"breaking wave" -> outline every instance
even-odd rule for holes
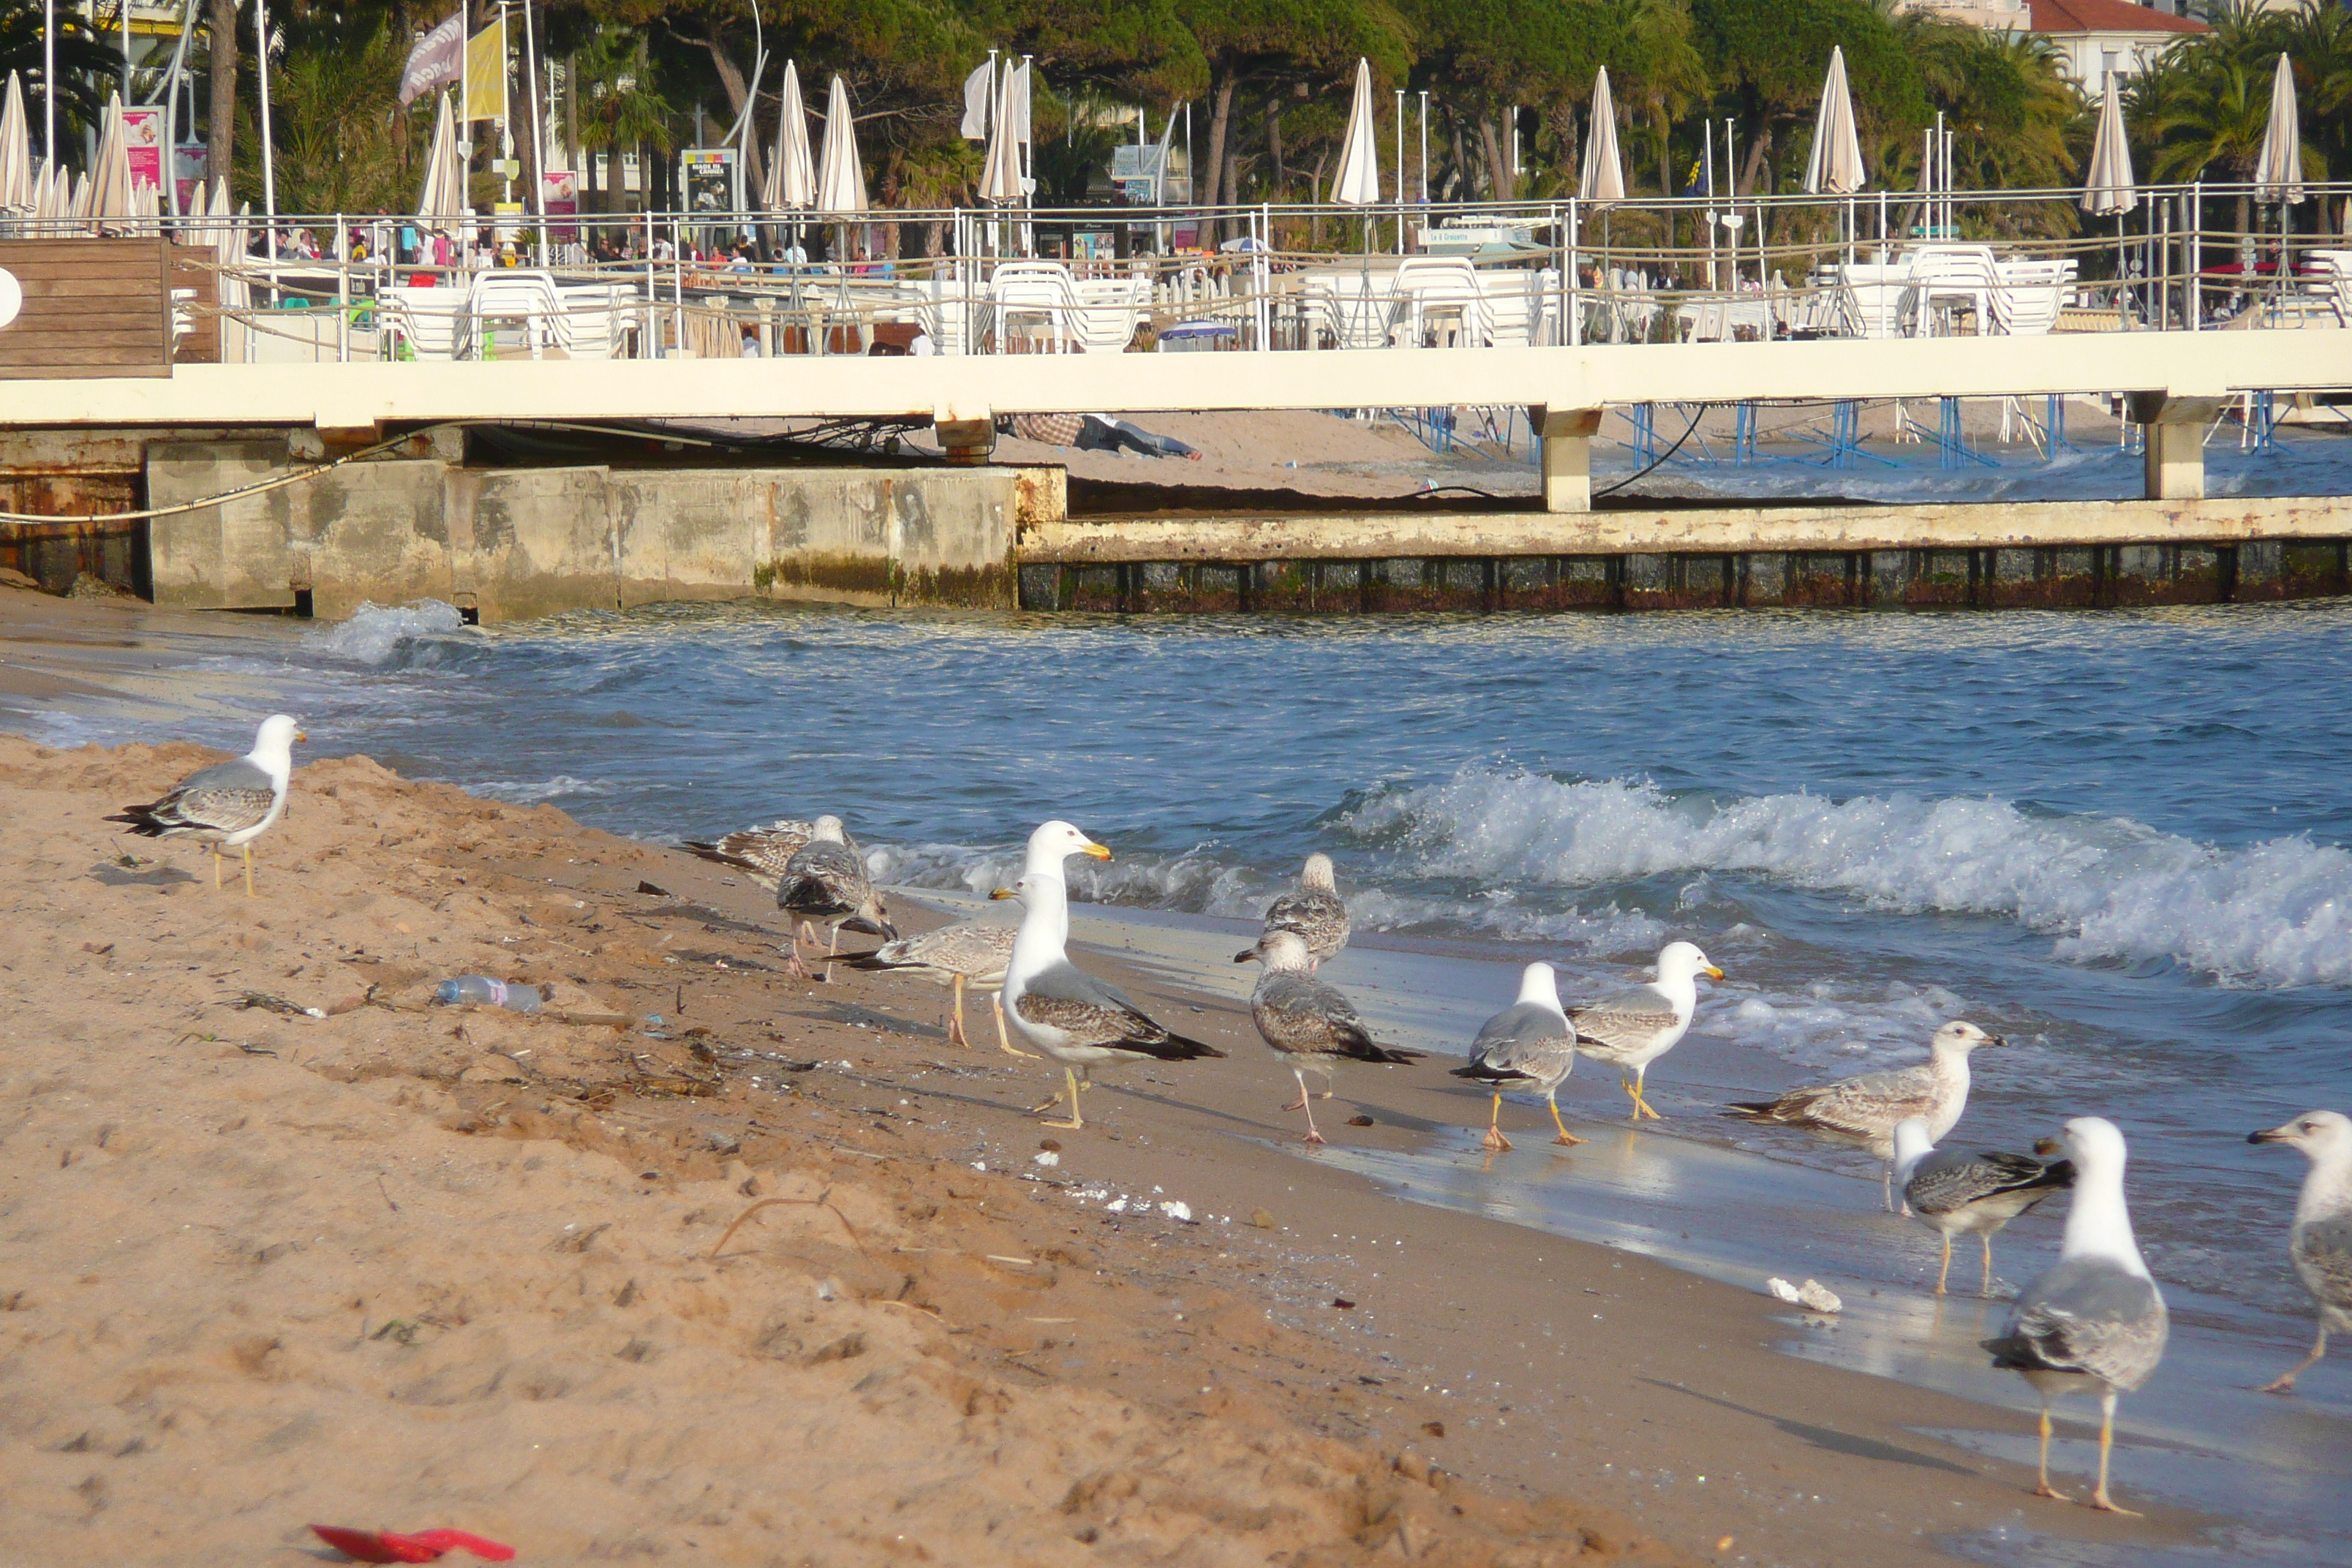
[[[1864,796],[1841,802],[1806,793],[1730,799],[1674,795],[1636,780],[1563,781],[1528,772],[1475,768],[1437,784],[1381,789],[1353,804],[1333,824],[1341,832],[1388,855],[1406,876],[1463,879],[1484,886],[1576,888],[1682,872],[1741,871],[1857,898],[1884,910],[2000,915],[2056,938],[2057,955],[2073,961],[2168,959],[2229,980],[2276,985],[2352,983],[2352,852],[2293,836],[2228,849],[2201,844],[2120,817],[2039,816],[2000,799]]]

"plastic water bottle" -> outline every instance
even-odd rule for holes
[[[479,975],[467,975],[445,981],[436,988],[436,1003],[446,1005],[471,1004],[493,1005],[518,1012],[533,1013],[539,1011],[547,996],[539,986],[509,983]]]

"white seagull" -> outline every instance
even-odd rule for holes
[[[1668,944],[1657,956],[1657,979],[1567,1010],[1567,1017],[1575,1026],[1580,1054],[1618,1068],[1636,1121],[1643,1115],[1663,1119],[1647,1102],[1643,1091],[1647,1066],[1677,1045],[1689,1026],[1696,1002],[1696,977],[1702,973],[1719,981],[1724,974],[1695,943],[1678,941]]]
[[[1079,1074],[1098,1064],[1145,1059],[1177,1061],[1225,1056],[1219,1048],[1173,1034],[1150,1017],[1119,988],[1078,970],[1066,956],[1068,918],[1066,889],[1059,874],[1032,869],[1012,889],[996,889],[993,899],[1020,897],[1025,907],[1000,998],[1015,1034],[1065,1067],[1070,1120],[1045,1125],[1077,1130],[1083,1128]]]
[[[2276,1129],[2250,1134],[2250,1143],[2284,1143],[2299,1149],[2310,1162],[2290,1232],[2290,1254],[2298,1275],[2314,1300],[2319,1317],[2318,1342],[2305,1359],[2263,1390],[2282,1394],[2291,1393],[2299,1375],[2324,1356],[2330,1330],[2352,1333],[2352,1120],[2336,1111],[2314,1110]]]
[[[2066,1122],[2063,1138],[2040,1142],[2037,1153],[2067,1152],[2077,1174],[2059,1261],[2028,1286],[2016,1302],[2003,1336],[1981,1342],[1995,1367],[2020,1372],[2042,1397],[2040,1475],[2035,1495],[2069,1500],[2050,1486],[2047,1469],[2052,1400],[2074,1394],[2094,1394],[2102,1401],[2098,1480],[2092,1507],[2126,1514],[2108,1496],[2108,1473],[2114,1416],[2118,1395],[2142,1386],[2162,1359],[2169,1330],[2166,1305],[2137,1247],[2124,1192],[2126,1144],[2118,1128],[2102,1118],[2082,1117]]]
[[[1399,1066],[1422,1058],[1426,1052],[1379,1044],[1351,1003],[1334,987],[1314,977],[1308,944],[1295,930],[1269,929],[1253,952],[1265,966],[1251,997],[1252,1018],[1267,1046],[1288,1061],[1299,1088],[1298,1102],[1282,1108],[1306,1110],[1308,1144],[1326,1142],[1314,1124],[1304,1072],[1317,1070],[1327,1082],[1322,1097],[1328,1099],[1339,1059]]]
[[[221,849],[231,847],[242,850],[247,897],[254,896],[251,843],[280,819],[287,803],[290,776],[290,745],[307,739],[295,718],[279,713],[263,721],[253,749],[243,757],[190,773],[152,804],[131,805],[104,820],[129,824],[133,834],[154,838],[193,837],[211,847],[217,889],[221,884]]]
[[[1290,931],[1300,937],[1308,953],[1310,971],[1333,957],[1346,946],[1352,930],[1345,904],[1337,891],[1333,861],[1319,851],[1306,858],[1297,890],[1280,896],[1266,909],[1263,922],[1260,944],[1235,954],[1237,964],[1259,958],[1264,941],[1280,931]]]
[[[1486,1021],[1473,1042],[1469,1064],[1450,1073],[1490,1088],[1493,1094],[1490,1126],[1482,1146],[1491,1151],[1508,1151],[1512,1145],[1499,1129],[1499,1109],[1506,1089],[1531,1089],[1544,1093],[1558,1129],[1557,1144],[1572,1145],[1584,1142],[1567,1131],[1557,1107],[1556,1091],[1572,1070],[1579,1037],[1559,1000],[1553,968],[1546,963],[1527,964],[1515,1005]]]

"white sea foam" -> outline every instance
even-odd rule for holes
[[[560,800],[603,795],[612,793],[613,786],[604,781],[582,779],[567,774],[558,774],[546,779],[487,781],[471,785],[472,792],[512,804],[529,805]]]
[[[413,658],[418,645],[480,636],[467,626],[457,606],[435,599],[421,599],[402,606],[382,606],[364,601],[346,621],[310,631],[303,639],[308,647],[329,657],[374,667],[383,667],[405,652]]]
[[[1728,801],[1674,796],[1646,783],[1624,780],[1564,782],[1528,773],[1478,768],[1440,784],[1381,792],[1349,811],[1338,826],[1358,838],[1389,847],[1413,876],[1461,878],[1485,887],[1576,887],[1688,871],[1744,871],[1854,896],[1876,908],[2001,915],[2056,937],[2056,953],[2067,959],[2171,959],[2226,978],[2273,984],[2352,984],[2352,852],[2294,837],[2222,850],[2116,817],[2034,816],[1999,799],[1865,796],[1842,802],[1804,793]]]
[[[1345,887],[1351,922],[1357,930],[1452,934],[1476,931],[1511,941],[1559,944],[1602,956],[1645,954],[1655,950],[1667,928],[1651,915],[1609,903],[1591,910],[1552,900],[1526,901],[1504,888],[1468,900],[1402,894],[1376,887]],[[1289,879],[1223,861],[1202,849],[1173,856],[1124,858],[1107,864],[1072,860],[1066,868],[1072,893],[1080,900],[1125,907],[1170,910],[1242,921],[1257,921],[1273,900],[1293,886]],[[871,847],[866,855],[869,872],[879,882],[983,892],[1012,884],[1023,864],[1020,852],[927,843],[917,847]]]

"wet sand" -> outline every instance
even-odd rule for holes
[[[1896,1563],[1996,1527],[2125,1546],[2178,1541],[2199,1524],[2120,1480],[2150,1521],[2112,1520],[2024,1497],[2025,1471],[1927,1433],[2026,1435],[2026,1417],[1780,1352],[1793,1328],[1777,1303],[1641,1257],[1402,1199],[1347,1166],[1449,1136],[1482,1107],[1435,1065],[1350,1073],[1318,1114],[1351,1155],[1301,1159],[1281,1075],[1237,1008],[1100,953],[1170,1020],[1233,1051],[1231,1060],[1107,1075],[1082,1132],[1042,1131],[1026,1110],[1054,1085],[1042,1065],[944,1044],[941,991],[889,976],[790,980],[768,896],[685,857],[341,758],[301,769],[291,817],[260,847],[261,899],[213,889],[201,849],[124,838],[97,818],[205,760],[188,746],[55,752],[0,741],[10,891],[0,1210],[7,1215],[0,1380],[0,1551],[24,1561],[175,1562],[223,1548],[300,1552],[309,1521],[474,1529],[545,1560],[696,1553],[710,1562],[1076,1561],[1107,1546],[1135,1561]],[[424,1007],[436,980],[468,971],[553,984],[563,1020]],[[236,1005],[251,991],[330,1013],[319,1019]],[[761,1195],[804,1199],[755,1214],[713,1260],[720,1233]],[[1521,1159],[1543,1159],[1530,1111],[1514,1108]]]

